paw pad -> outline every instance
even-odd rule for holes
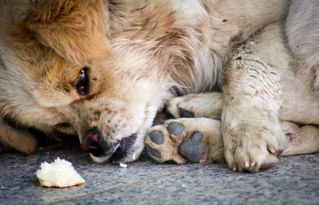
[[[203,145],[201,144],[201,140],[203,136],[200,132],[197,131],[193,133],[189,140],[185,141],[179,145],[179,153],[187,159],[192,162],[199,162],[203,155],[205,150],[204,149]]]
[[[182,124],[175,122],[170,122],[167,127],[168,131],[176,136],[181,136],[185,128]]]
[[[164,143],[164,136],[162,132],[157,130],[153,130],[149,135],[152,142],[154,142],[154,143],[159,145]]]
[[[161,153],[158,151],[154,149],[147,145],[146,146],[146,147],[148,154],[154,156],[152,157],[161,158]]]
[[[179,111],[179,116],[183,118],[193,118],[194,116],[195,115],[191,112],[181,108]]]

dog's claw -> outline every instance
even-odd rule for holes
[[[275,148],[271,145],[267,145],[267,149],[270,153],[275,154],[276,152]]]

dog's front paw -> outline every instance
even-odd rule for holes
[[[215,119],[220,119],[221,115],[223,101],[222,98],[222,94],[218,92],[210,92],[212,93],[192,94],[188,95],[174,98],[170,100],[167,104],[167,108],[170,113],[176,118],[182,118],[203,117]]]
[[[220,122],[215,120],[204,118],[183,118],[179,119],[166,121],[163,125],[157,125],[150,129],[146,137],[145,144],[146,142],[146,148],[150,156],[154,159],[159,162],[173,161],[179,164],[182,164],[187,162],[202,163],[206,163],[214,161],[219,161],[223,159],[223,146],[220,134]]]
[[[258,125],[258,122],[252,122],[248,123],[239,123],[235,126],[227,125],[223,125],[222,130],[225,148],[225,157],[228,165],[232,170],[237,171],[243,171],[256,172],[270,168],[275,165],[279,161],[277,155],[279,149],[280,151],[280,141],[279,139],[283,138],[283,133],[278,125],[273,125],[276,127]]]

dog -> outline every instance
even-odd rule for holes
[[[57,130],[68,133],[78,134],[82,148],[89,151],[94,162],[116,161],[121,162],[135,161],[143,150],[145,134],[148,152],[159,162],[166,152],[161,152],[154,144],[151,133],[147,131],[151,126],[156,114],[165,104],[178,95],[208,91],[216,85],[224,67],[229,60],[232,52],[252,35],[267,25],[281,20],[285,17],[289,1],[267,0],[214,1],[210,0],[192,1],[163,1],[139,0],[132,2],[127,0],[107,1],[91,1],[91,4],[98,3],[102,4],[103,11],[93,11],[102,15],[88,15],[88,19],[93,19],[93,26],[97,25],[96,20],[101,18],[102,33],[107,33],[104,37],[88,35],[86,40],[92,40],[92,45],[105,46],[105,52],[90,56],[90,51],[85,51],[81,45],[78,50],[83,54],[71,54],[78,51],[72,48],[73,43],[82,40],[76,37],[71,46],[63,46],[59,39],[70,39],[74,37],[57,37],[66,33],[61,31],[48,36],[38,33],[55,24],[43,20],[46,15],[41,12],[38,21],[43,29],[37,29],[37,24],[24,30],[16,24],[6,31],[9,44],[18,44],[13,51],[2,51],[3,70],[12,69],[12,75],[2,74],[4,79],[13,76],[9,81],[14,83],[2,85],[1,92],[17,87],[24,90],[1,95],[3,123],[6,127],[4,131],[10,129],[22,136],[28,135],[9,125],[5,119],[10,119],[26,127],[31,126],[46,132]],[[29,45],[31,50],[37,48],[41,58],[35,59],[36,55],[29,51],[22,54],[31,54],[25,62],[37,63],[35,67],[45,69],[46,75],[37,71],[34,75],[25,77],[22,67],[33,67],[24,65],[19,58],[14,58],[23,45]],[[231,168],[235,167],[239,171],[243,170],[242,165],[231,159],[239,155],[226,148],[233,149],[242,144],[231,141],[225,144],[226,160]],[[272,156],[278,147],[272,144],[267,149],[266,158],[257,162],[251,162],[248,167],[254,167],[257,172],[263,164],[268,164],[268,154],[271,162],[278,158]],[[232,121],[227,117],[226,99],[223,109],[222,125]],[[223,140],[236,138],[234,136],[228,137],[222,126]],[[17,75],[26,80],[16,84]],[[174,130],[181,131],[179,124],[172,125]],[[84,17],[74,15],[69,22]],[[26,98],[34,103],[25,106]],[[17,98],[19,96],[18,104],[9,104]],[[187,161],[180,155],[179,163]],[[35,15],[28,15],[32,23]],[[179,141],[174,139],[174,145],[179,146]],[[41,115],[34,107],[44,111]],[[25,35],[13,35],[18,34],[31,34],[27,39]],[[52,34],[51,30],[47,30],[44,34]],[[76,1],[75,6],[84,2]],[[227,93],[225,86],[222,96]],[[98,29],[88,29],[92,31],[101,31]],[[40,11],[46,11],[45,5]],[[16,29],[21,32],[9,32]],[[255,142],[253,136],[249,141]],[[56,9],[60,12],[67,9]],[[26,40],[33,42],[25,44]],[[31,68],[27,72],[33,73]],[[51,18],[56,21],[60,18]],[[252,147],[246,146],[246,150]],[[179,149],[173,149],[176,153]]]

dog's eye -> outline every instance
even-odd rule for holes
[[[79,74],[79,79],[76,85],[76,89],[78,94],[81,95],[87,95],[89,91],[89,85],[88,70],[89,68],[87,67],[83,67],[85,68],[82,68]]]

